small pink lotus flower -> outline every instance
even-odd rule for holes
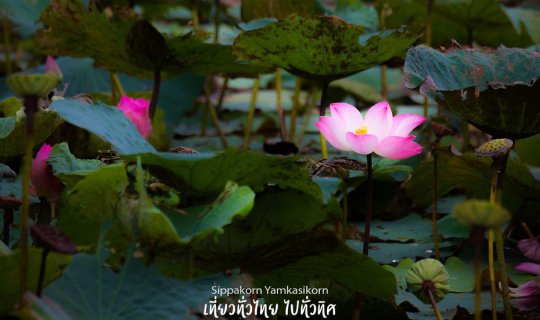
[[[540,264],[538,264],[527,262],[523,262],[525,263],[521,263],[514,265],[514,269],[518,271],[535,275],[540,275]]]
[[[532,280],[525,282],[515,288],[509,287],[510,295],[511,297],[515,298],[519,298],[531,296],[536,295],[540,293],[540,290],[536,281],[537,280]]]
[[[416,127],[424,122],[427,118],[411,114],[401,114],[393,117],[389,104],[385,101],[381,101],[373,106],[367,111],[365,119],[355,106],[344,103],[334,103],[330,104],[331,117],[323,116],[315,124],[320,131],[332,146],[343,151],[353,151],[360,154],[369,154],[373,152],[385,158],[400,160],[420,154],[423,148],[414,141],[415,136],[409,136],[410,132]]]
[[[35,196],[42,198],[46,198],[51,202],[56,202],[62,195],[64,188],[63,183],[54,175],[51,167],[47,163],[52,147],[47,144],[43,144],[37,154],[32,164],[31,173],[31,193]]]
[[[532,260],[540,260],[540,243],[537,238],[533,238],[529,239],[524,239],[519,241],[517,245],[518,249],[528,258]]]
[[[46,60],[45,67],[45,73],[50,73],[55,75],[59,77],[60,78],[64,77],[60,68],[53,57],[49,55]]]
[[[118,104],[118,108],[123,111],[125,116],[133,123],[140,133],[144,138],[148,138],[151,134],[152,128],[151,122],[149,116],[149,100],[142,98],[137,99],[135,98],[131,98],[123,95]]]

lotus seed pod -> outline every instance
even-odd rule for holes
[[[441,301],[449,290],[449,275],[446,269],[442,263],[435,259],[427,258],[429,259],[424,259],[413,264],[409,270],[406,277],[407,287],[409,291],[416,295],[419,299],[425,303],[430,303],[430,298],[429,291],[432,291],[433,296],[436,301]]]
[[[509,152],[513,145],[513,141],[509,139],[504,138],[502,139],[497,139],[491,140],[483,144],[475,150],[476,155],[480,157],[500,157],[504,155]]]
[[[501,206],[497,204],[493,204],[485,200],[467,200],[456,206],[453,211],[453,216],[464,223],[470,226],[474,226],[486,228],[496,228],[502,226],[512,218],[509,212]]]
[[[12,75],[7,78],[7,83],[11,90],[17,95],[21,97],[31,96],[40,97],[44,97],[60,83],[61,79],[56,75],[51,73],[45,74],[18,74]]]

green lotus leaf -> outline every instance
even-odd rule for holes
[[[323,15],[326,11],[324,5],[318,0],[269,0],[265,1],[255,0],[242,0],[241,13],[242,20],[247,22],[262,18],[275,18],[282,19],[294,14],[306,16]]]
[[[496,137],[516,139],[531,136],[540,132],[540,82],[536,80],[540,77],[540,53],[526,49],[500,47],[496,50],[484,49],[451,49],[444,53],[424,46],[419,46],[408,50],[404,71],[405,85],[410,88],[419,88],[421,93],[435,100],[443,107],[490,134]]]
[[[449,46],[452,40],[462,43],[468,43],[475,42],[481,45],[496,47],[502,44],[511,47],[526,47],[533,44],[531,37],[533,33],[529,33],[525,27],[519,23],[513,23],[511,16],[505,12],[498,1],[484,0],[447,0],[443,1],[434,1],[432,23],[432,47]],[[391,14],[386,20],[386,27],[395,28],[405,24],[412,30],[424,30],[427,16],[426,0],[386,0],[380,2],[379,11],[384,4],[391,8]]]
[[[27,138],[26,133],[26,117],[23,110],[20,108],[15,117],[0,118],[0,160],[4,161],[10,158],[24,154],[25,151]],[[45,141],[62,121],[56,112],[48,109],[42,109],[35,114],[34,123],[34,144],[38,145]]]
[[[271,23],[262,28],[244,32],[237,37],[233,45],[233,51],[240,61],[248,61],[258,65],[266,65],[283,68],[291,73],[301,77],[325,81],[330,81],[348,76],[385,62],[396,56],[401,56],[408,47],[417,40],[417,36],[410,34],[402,29],[371,33],[367,33],[364,27],[349,24],[337,17],[319,17],[305,18],[298,16],[292,16],[286,19]]]

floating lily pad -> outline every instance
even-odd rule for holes
[[[237,37],[233,45],[234,54],[242,61],[247,61],[260,65],[268,65],[283,68],[295,75],[307,78],[329,81],[348,76],[384,62],[396,56],[401,56],[408,47],[417,40],[417,36],[410,34],[403,30],[390,30],[379,33],[367,33],[364,27],[352,25],[336,17],[320,17],[306,18],[298,16],[293,16],[286,19],[269,24],[263,28],[253,30],[242,33]]]
[[[540,114],[538,110],[538,101],[540,101],[540,81],[536,81],[540,76],[540,53],[526,49],[500,47],[496,50],[478,49],[451,49],[444,53],[424,46],[419,46],[408,50],[404,71],[405,85],[410,88],[419,88],[421,93],[435,100],[443,107],[468,121],[488,133],[497,137],[514,139],[527,137],[540,132]]]
[[[0,160],[4,161],[10,158],[24,154],[26,146],[26,117],[22,108],[18,110],[16,116],[4,118],[0,118]],[[39,111],[35,116],[34,121],[34,145],[39,145],[52,134],[53,131],[59,126],[62,121],[57,112],[47,109]]]

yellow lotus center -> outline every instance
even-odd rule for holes
[[[357,135],[362,135],[367,134],[368,130],[368,127],[366,126],[362,126],[356,130],[355,133]]]

